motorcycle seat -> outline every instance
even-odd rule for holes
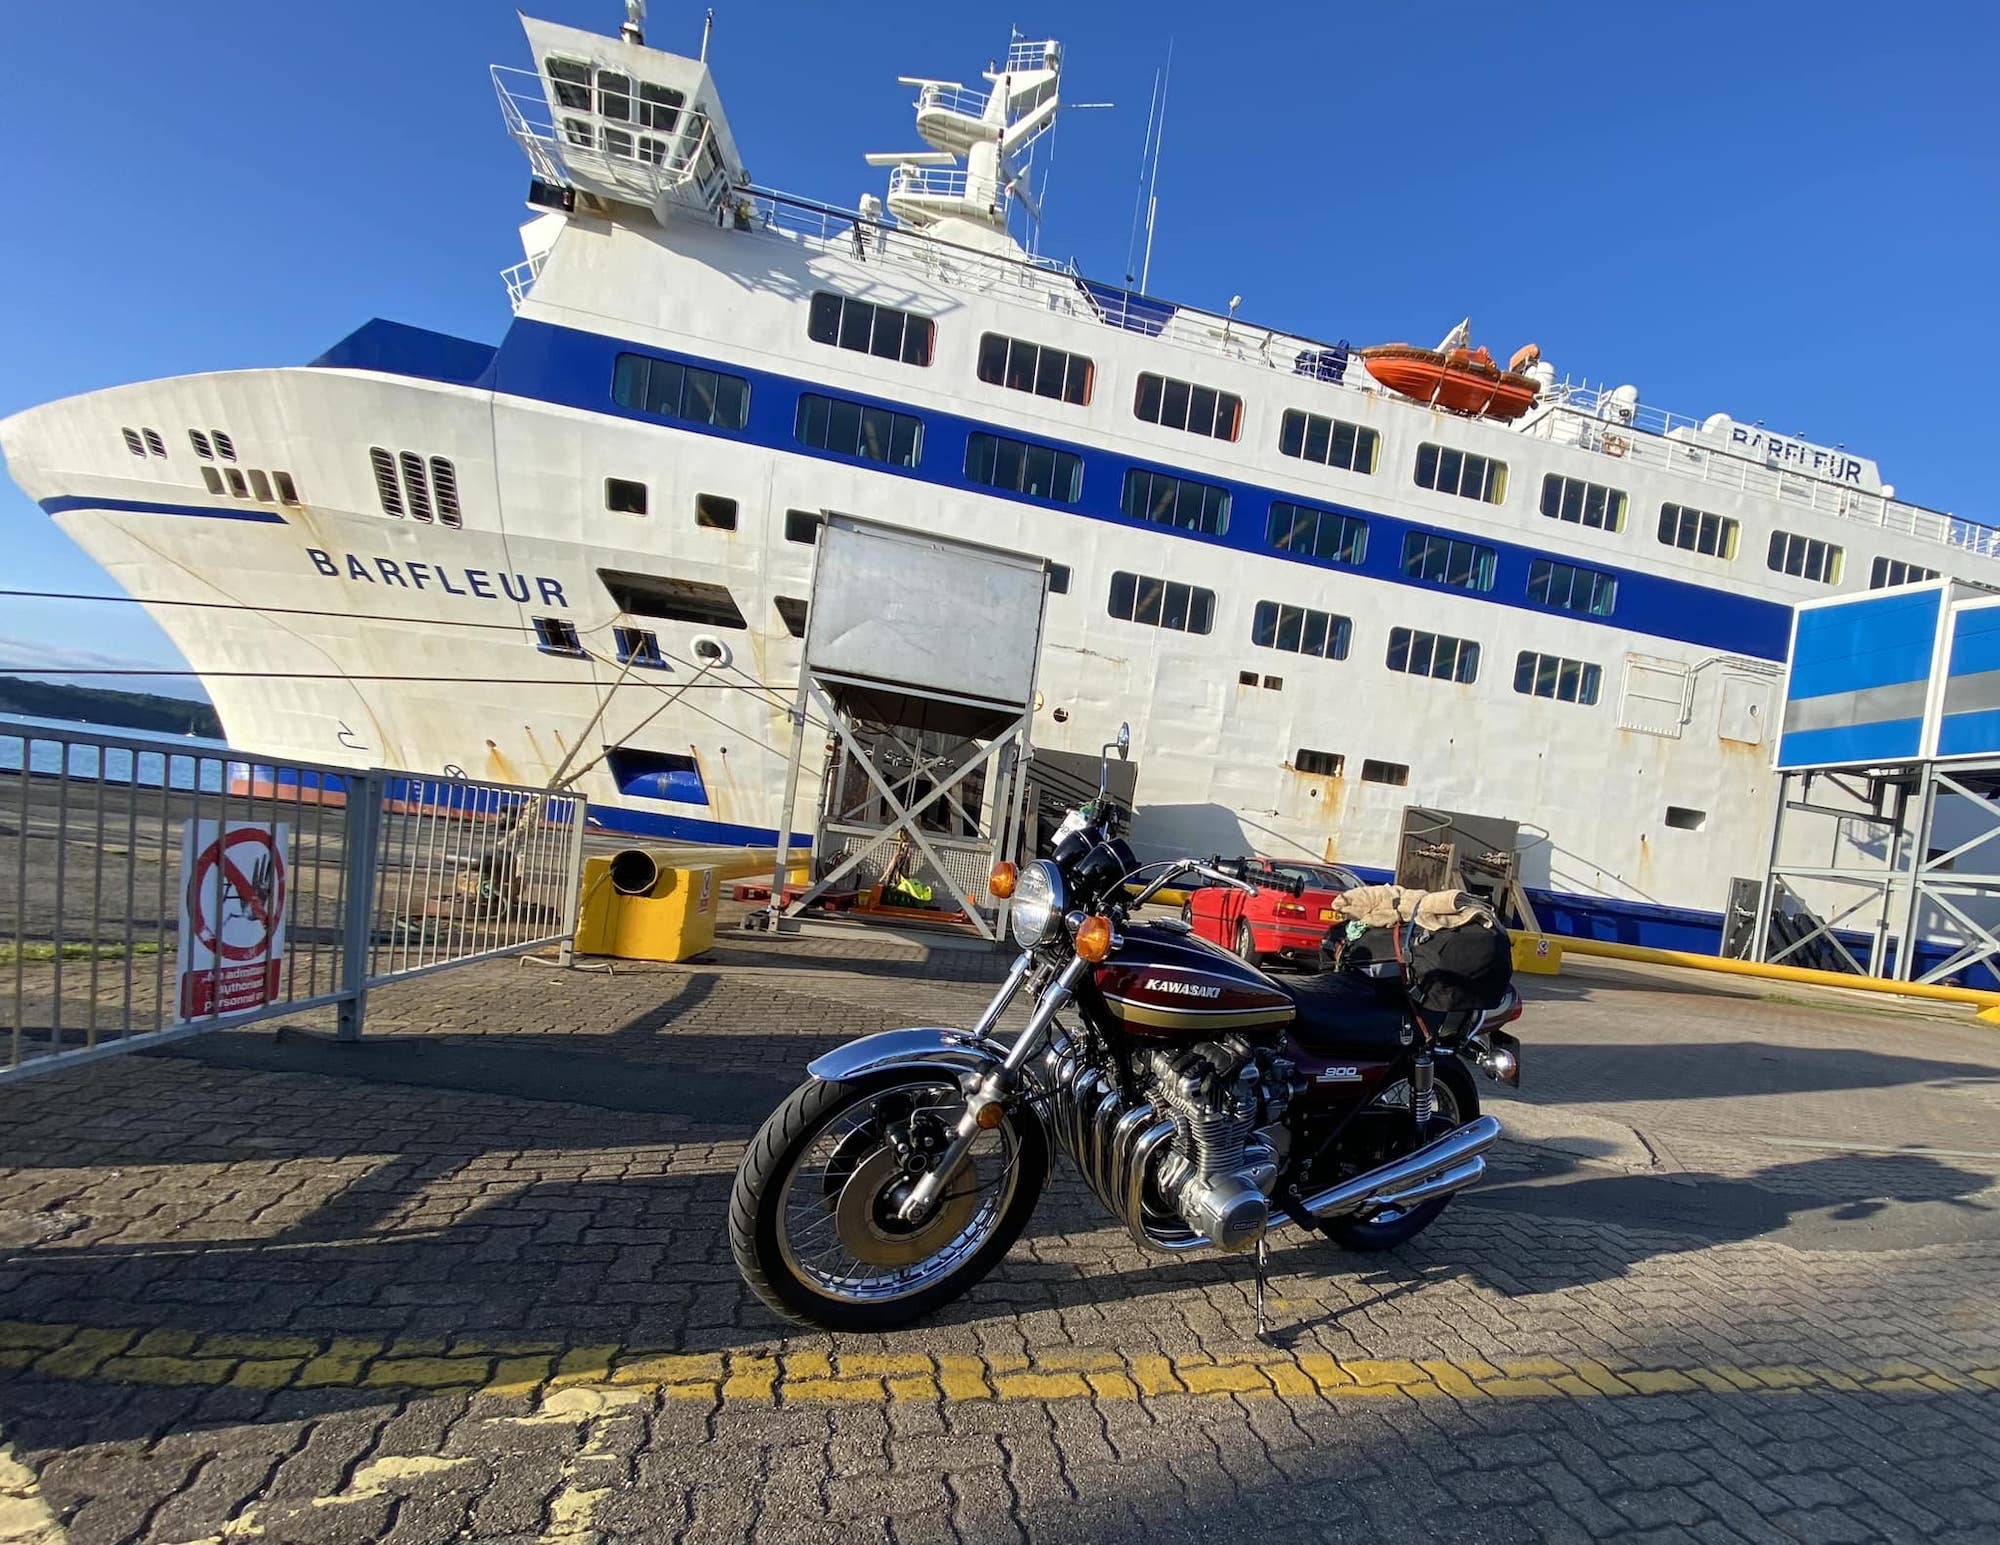
[[[1402,1045],[1402,1031],[1408,1013],[1401,1000],[1400,987],[1340,971],[1326,971],[1310,976],[1285,980],[1284,987],[1297,1006],[1293,1033],[1303,1047],[1318,1054],[1348,1054],[1380,1061],[1393,1056]]]

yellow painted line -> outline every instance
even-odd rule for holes
[[[1629,1398],[1688,1393],[1769,1395],[1803,1391],[2000,1394],[2000,1367],[1966,1367],[1905,1359],[1826,1365],[1637,1366],[1586,1359],[1544,1357],[1513,1361],[1339,1360],[1325,1353],[1255,1350],[1217,1356],[1128,1355],[1109,1349],[1053,1349],[1036,1357],[755,1351],[680,1353],[604,1345],[559,1351],[546,1344],[229,1336],[0,1321],[0,1374],[134,1385],[478,1393],[589,1407],[655,1396],[674,1401],[800,1406],[858,1403],[1105,1400],[1174,1397],[1317,1397],[1337,1401],[1450,1396],[1457,1399]]]

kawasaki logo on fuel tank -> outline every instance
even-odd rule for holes
[[[1147,978],[1142,985],[1142,989],[1175,995],[1204,998],[1218,998],[1222,988],[1158,978]]]

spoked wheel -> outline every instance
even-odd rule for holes
[[[1359,1252],[1378,1252],[1398,1247],[1428,1227],[1452,1199],[1449,1194],[1406,1210],[1391,1208],[1362,1217],[1345,1217],[1326,1224],[1327,1235],[1343,1248]],[[1433,1141],[1479,1115],[1477,1091],[1469,1074],[1456,1056],[1446,1054],[1437,1058],[1433,1088],[1433,1115],[1423,1142]],[[1400,1117],[1408,1139],[1397,1151],[1397,1155],[1408,1153],[1419,1145],[1406,1115]],[[1393,1111],[1388,1119],[1399,1119]]]
[[[809,1082],[772,1114],[749,1147],[736,1178],[730,1209],[730,1241],[740,1272],[762,1301],[782,1315],[829,1330],[885,1330],[919,1319],[969,1289],[1004,1256],[1031,1214],[1047,1173],[1048,1153],[1040,1122],[1027,1112],[1011,1112],[995,1130],[980,1133],[966,1162],[931,1215],[913,1224],[898,1217],[898,1205],[948,1141],[965,1099],[953,1077],[929,1069],[893,1069],[850,1082]]]

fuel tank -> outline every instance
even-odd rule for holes
[[[1116,956],[1096,967],[1092,978],[1107,1015],[1132,1036],[1192,1042],[1230,1031],[1248,1033],[1260,1039],[1279,1036],[1295,1017],[1294,1000],[1270,978],[1232,954],[1193,935],[1155,924],[1129,926]]]

